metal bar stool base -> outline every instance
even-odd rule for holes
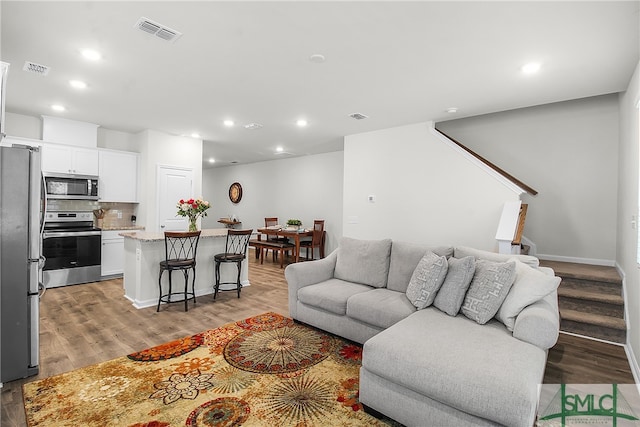
[[[185,301],[184,296],[184,292],[173,292],[175,293],[161,295],[159,299],[159,305],[162,303],[170,304],[177,303],[184,303]],[[196,302],[195,294],[191,292],[187,292],[187,297],[186,301],[193,300],[194,305]],[[171,296],[177,296],[182,297],[179,299],[172,299]],[[187,304],[185,304],[185,311],[188,311]]]

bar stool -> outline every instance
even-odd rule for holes
[[[221,284],[235,284],[238,298],[239,298],[242,285],[240,281],[242,261],[246,258],[247,247],[253,230],[249,229],[244,230],[228,229],[226,240],[225,252],[214,255],[215,269],[214,300],[215,300]],[[237,268],[237,277],[236,282],[220,282],[220,265],[223,263],[235,263]]]
[[[167,232],[164,233],[165,243],[165,260],[159,263],[160,269],[158,282],[159,286],[159,298],[157,308],[157,313],[162,302],[168,303],[181,302],[183,299],[171,301],[173,295],[184,295],[185,312],[188,311],[188,300],[192,297],[194,304],[196,303],[195,293],[196,259],[197,247],[201,231],[189,232]],[[181,270],[184,276],[184,292],[172,292],[172,272],[175,270]],[[169,272],[169,285],[168,292],[163,295],[162,284],[162,276],[165,270]],[[193,276],[191,292],[188,291],[189,269],[193,269]]]

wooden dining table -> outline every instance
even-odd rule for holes
[[[290,238],[294,240],[295,250],[294,254],[294,258],[295,262],[299,262],[300,242],[300,237],[313,237],[313,230],[292,230],[284,228],[257,228],[258,233],[257,240],[260,241],[262,234],[273,236]]]

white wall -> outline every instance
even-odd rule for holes
[[[578,258],[587,261],[612,265],[616,256],[617,186],[619,116],[617,94],[570,101],[438,123],[437,127],[460,142],[538,191],[538,196],[523,195],[522,200],[529,205],[524,234],[536,244],[538,256],[545,258],[563,257],[567,259]]]
[[[620,113],[619,178],[617,229],[617,262],[624,275],[627,309],[629,315],[628,324],[630,328],[627,337],[636,358],[635,363],[637,368],[640,351],[640,281],[640,276],[636,261],[638,238],[637,224],[633,228],[631,221],[633,216],[637,220],[639,202],[638,197],[639,188],[638,183],[639,142],[640,112],[636,107],[640,96],[640,64],[639,64],[625,93],[621,94],[619,98]]]
[[[107,129],[99,127],[97,131],[97,146],[100,148],[105,148],[114,150],[127,151],[140,152],[140,147],[138,144],[138,139],[136,135],[131,133]]]
[[[5,114],[5,131],[6,135],[41,140],[42,138],[42,118],[19,114],[7,112]]]
[[[136,135],[135,142],[140,148],[141,158],[139,188],[140,200],[137,223],[146,227],[146,230],[153,231],[158,230],[158,220],[157,216],[158,208],[158,187],[157,166],[162,165],[191,168],[194,176],[194,196],[199,197],[202,193],[202,140],[188,137],[175,136],[152,130],[146,130]]]
[[[6,112],[6,127],[5,131],[7,135],[38,140],[42,140],[42,119],[38,117]],[[140,148],[136,134],[98,127],[97,134],[97,147],[125,151],[130,151],[139,152]]]
[[[313,227],[313,219],[324,219],[327,238],[325,249],[327,254],[336,247],[339,238],[342,234],[342,218],[343,152],[332,152],[317,155],[208,169],[203,170],[203,196],[213,205],[202,222],[203,228],[219,228],[218,219],[234,214],[242,221],[242,228],[253,228],[264,227],[264,217],[278,217],[283,224],[290,218],[300,219],[305,227]],[[229,185],[238,181],[243,187],[243,197],[240,203],[235,205],[229,200],[228,193]]]
[[[349,136],[345,138],[344,165],[344,235],[356,238],[371,239],[391,238],[398,240],[436,245],[445,244],[471,246],[488,250],[496,250],[495,235],[503,206],[506,201],[519,200],[518,195],[463,157],[430,132],[426,123],[418,124]],[[369,194],[377,198],[373,203],[368,201]]]

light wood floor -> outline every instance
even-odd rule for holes
[[[121,279],[89,284],[50,289],[41,300],[40,375],[4,384],[1,393],[1,425],[5,427],[22,427],[26,425],[22,396],[22,385],[26,382],[58,374],[125,355],[173,340],[268,311],[288,315],[287,288],[282,269],[265,257],[265,265],[260,265],[251,254],[249,258],[249,275],[251,286],[243,289],[239,300],[234,292],[223,292],[214,303],[211,296],[201,296],[195,306],[190,303],[189,311],[185,313],[182,304],[163,305],[157,314],[154,307],[137,310],[124,298]],[[550,351],[544,383],[634,383],[623,347],[605,344],[561,334],[560,342]]]

